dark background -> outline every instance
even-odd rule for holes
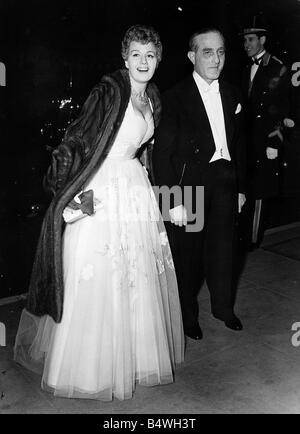
[[[261,13],[273,32],[267,48],[290,67],[300,60],[300,1],[296,0],[180,0],[87,0],[79,2],[68,0],[5,0],[0,0],[0,61],[6,65],[6,87],[0,87],[0,135],[1,139],[0,208],[0,298],[26,292],[34,253],[44,212],[49,200],[42,190],[42,178],[50,161],[51,150],[58,144],[66,126],[74,117],[91,89],[99,80],[102,74],[115,70],[123,65],[120,53],[120,43],[124,33],[130,25],[139,23],[153,25],[159,32],[164,46],[163,59],[154,78],[162,92],[191,71],[191,65],[186,56],[189,36],[195,29],[205,25],[219,26],[225,35],[227,43],[226,64],[222,75],[230,82],[239,85],[242,68],[246,62],[242,38],[238,34],[243,25],[250,25],[253,15]],[[292,103],[291,116],[297,124],[288,138],[282,163],[282,193],[274,205],[272,216],[268,223],[269,227],[300,221],[300,85],[292,86],[291,99]],[[62,100],[66,104],[59,109]]]

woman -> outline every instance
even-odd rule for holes
[[[150,81],[161,58],[162,47],[158,34],[151,28],[137,25],[130,28],[126,33],[122,43],[122,54],[126,68],[104,77],[92,91],[85,104],[79,117],[68,129],[61,145],[53,153],[53,161],[45,180],[46,186],[55,194],[45,217],[33,269],[26,310],[23,311],[15,344],[15,360],[31,369],[42,371],[42,387],[59,396],[100,399],[105,400],[131,398],[136,384],[153,385],[172,382],[175,364],[183,361],[183,331],[175,272],[166,233],[158,211],[156,200],[146,172],[136,156],[151,138],[160,116],[160,102],[157,88]],[[81,218],[72,223],[67,223],[63,233],[63,217],[69,211],[80,206],[83,213]],[[143,160],[149,161],[144,151]],[[78,206],[78,194],[82,202]]]

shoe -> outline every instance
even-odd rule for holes
[[[187,327],[184,332],[186,336],[187,336],[192,339],[196,340],[200,340],[203,338],[203,334],[201,329],[198,323],[196,325],[191,327]]]
[[[225,326],[230,329],[235,331],[239,331],[243,330],[243,326],[239,318],[235,316],[233,316],[233,317],[225,321],[224,322]]]

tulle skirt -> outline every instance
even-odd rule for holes
[[[66,226],[63,241],[64,287],[64,309],[61,323],[57,324],[49,316],[37,317],[23,310],[15,344],[15,360],[30,369],[42,374],[42,387],[58,396],[110,400],[115,397],[121,400],[131,398],[136,384],[150,386],[172,382],[175,365],[183,360],[184,338],[176,278],[171,252],[164,225],[161,219],[154,194],[145,171],[137,159],[107,158],[101,168],[85,189],[94,189],[94,195],[100,205],[94,215],[88,216]]]

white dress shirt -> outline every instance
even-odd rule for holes
[[[252,63],[254,64],[251,65],[250,80],[252,82],[259,67],[259,64]],[[259,62],[261,61],[264,54],[265,54],[265,49],[264,51],[259,54],[259,55],[254,58],[251,59],[253,60],[258,60]]]
[[[210,85],[194,70],[193,76],[203,101],[210,124],[213,135],[216,150],[210,161],[211,162],[221,159],[231,160],[231,158],[228,150],[225,127],[224,117],[222,103],[219,88],[219,84],[218,80],[214,80]]]

